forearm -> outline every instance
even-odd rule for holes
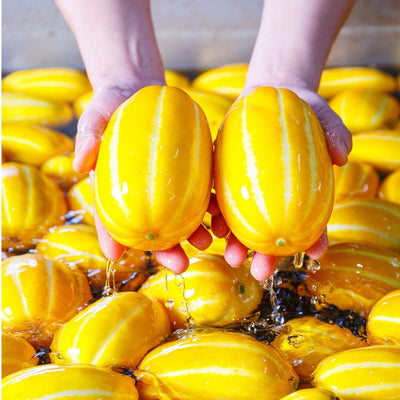
[[[317,91],[321,74],[332,45],[339,31],[351,10],[355,0],[338,0],[334,1],[326,0],[265,0],[260,27],[250,63],[246,83],[246,88],[269,84],[298,86]]]
[[[55,0],[59,8],[75,36],[91,83],[95,91],[104,87],[121,86],[132,87],[150,84],[164,84],[164,70],[153,27],[149,0]]]

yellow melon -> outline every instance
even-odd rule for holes
[[[340,243],[330,246],[324,256],[319,260],[321,267],[316,271],[308,271],[305,282],[311,294],[316,296],[326,303],[335,305],[343,310],[352,310],[366,317],[375,303],[388,292],[400,288],[400,255],[388,249],[353,243]]]
[[[400,345],[400,316],[399,312],[400,308],[400,289],[399,289],[386,294],[373,307],[368,317],[367,324],[368,342],[375,344],[389,344]]]
[[[67,206],[62,192],[59,187],[35,167],[17,163],[5,163],[2,167],[2,245],[3,249],[14,248],[18,250],[25,250],[33,247],[37,242],[51,227],[62,224],[65,220],[65,214],[67,211]]]
[[[347,197],[374,197],[377,193],[379,182],[379,175],[373,167],[365,163],[354,161],[348,161],[345,165],[341,167],[334,165],[335,188],[335,201],[337,202]]]
[[[39,167],[50,158],[61,153],[73,150],[73,140],[61,132],[41,126],[32,126],[19,123],[2,124],[2,138],[1,136],[2,149],[8,161],[12,161],[19,162]]]
[[[328,232],[330,243],[348,242],[352,242],[375,246],[381,246],[395,251],[400,252],[400,205],[398,204],[376,198],[350,198],[342,200],[335,205],[330,219],[328,223]]]
[[[69,399],[82,400],[97,400],[102,399],[125,400],[137,400],[138,396],[134,380],[127,376],[122,375],[107,368],[99,367],[92,365],[67,365],[63,366],[57,365],[49,364],[34,367],[12,374],[5,378],[2,383],[2,396],[3,400],[11,400],[48,399],[56,399],[65,400]]]
[[[46,125],[57,127],[61,127],[71,123],[74,117],[72,108],[68,103],[50,100],[48,99],[23,93],[15,92],[2,92],[2,123],[18,123]]]
[[[334,196],[334,181],[332,165],[327,150],[324,134],[317,118],[309,106],[294,93],[286,89],[277,89],[269,87],[260,87],[236,102],[231,106],[218,135],[215,152],[214,183],[219,206],[228,225],[235,236],[249,248],[267,254],[281,256],[292,255],[305,250],[312,246],[322,234],[331,213]]]
[[[400,347],[396,346],[370,346],[361,348],[346,350],[329,356],[319,363],[314,373],[314,385],[318,388],[332,390],[344,400],[351,400],[355,399],[366,400],[400,399]]]
[[[2,326],[5,331],[14,333],[39,346],[44,345],[48,346],[55,330],[85,307],[92,297],[86,276],[76,268],[69,267],[38,254],[28,254],[10,257],[3,262],[2,269]]]
[[[143,250],[161,250],[170,248],[189,237],[201,224],[209,202],[211,187],[212,141],[206,118],[199,106],[181,89],[165,86],[150,86],[140,90],[120,106],[114,114],[103,135],[94,176],[94,201],[100,218],[106,228],[115,240],[127,246]]]
[[[75,317],[70,320],[56,332],[51,346],[52,352],[51,357],[53,362],[61,364],[91,364],[101,366],[115,366],[129,368],[135,368],[147,352],[163,341],[170,333],[170,325],[166,311],[161,303],[137,292],[116,293],[101,299],[89,306]]]
[[[400,168],[400,129],[382,129],[357,133],[353,135],[353,149],[349,156],[350,160],[368,163],[380,171],[387,172]]]
[[[93,198],[90,181],[90,177],[86,177],[73,185],[69,190],[67,194],[67,200],[68,206],[70,211],[72,211],[73,215],[80,218],[80,222],[95,226],[93,211],[94,204],[93,203]]]
[[[2,378],[20,370],[34,366],[38,364],[39,358],[35,357],[36,351],[33,346],[24,339],[19,337],[14,337],[8,334],[2,333],[2,362],[1,366]]]
[[[312,374],[318,363],[327,356],[343,350],[365,346],[366,342],[363,339],[355,337],[350,330],[331,324],[321,321],[313,317],[303,317],[290,320],[282,326],[272,344],[282,352],[291,363],[302,382],[310,382],[312,379]]]
[[[330,107],[340,116],[343,122],[352,133],[368,130],[383,128],[392,123],[399,117],[400,111],[400,105],[398,101],[394,96],[379,90],[363,89],[351,89],[341,92],[330,99],[329,103]],[[354,149],[357,146],[353,145]]]
[[[318,93],[325,98],[329,98],[342,92],[349,89],[370,89],[379,90],[387,92],[393,92],[396,88],[396,78],[390,74],[376,68],[368,67],[351,66],[349,67],[335,67],[324,69],[322,73]]]
[[[191,323],[196,325],[223,326],[237,322],[246,317],[256,308],[261,301],[263,291],[259,283],[251,276],[248,265],[243,265],[238,268],[231,268],[221,255],[213,255],[199,254],[190,259],[190,264],[188,269],[178,277],[163,269],[148,279],[140,289],[140,292],[157,299],[164,303],[170,318],[173,328],[182,328],[188,325],[187,319],[192,318]]]
[[[236,64],[231,64],[225,65],[205,71],[195,78],[192,83],[193,88],[217,93],[223,95],[233,102],[238,97],[244,88],[248,66],[247,64],[241,63]]]
[[[400,204],[400,167],[398,169],[389,174],[384,178],[379,187],[378,194],[379,197],[385,200]]]
[[[240,333],[217,331],[215,332],[202,332],[184,335],[180,339],[160,345],[146,355],[135,372],[140,399],[146,400],[163,399],[176,400],[195,399],[199,400],[208,399],[244,400],[263,399],[268,400],[279,399],[297,388],[298,380],[297,376],[293,369],[280,353],[271,346],[258,341],[251,337]]]

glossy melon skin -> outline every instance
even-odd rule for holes
[[[387,293],[400,288],[400,254],[381,247],[363,245],[358,243],[337,243],[329,247],[327,252],[319,260],[321,267],[316,271],[308,271],[305,280],[307,287],[311,294],[317,296],[328,304],[332,304],[343,310],[352,310],[366,317],[375,303]]]
[[[72,102],[84,93],[90,90],[91,86],[87,76],[84,72],[69,68],[40,68],[15,71],[7,75],[2,81],[3,90],[13,92],[20,92],[53,100],[58,101]]]
[[[321,321],[313,317],[303,317],[290,320],[280,330],[272,345],[280,350],[289,360],[300,378],[302,382],[311,382],[314,369],[321,360],[327,356],[344,350],[366,346],[366,342],[362,339],[353,335],[350,330],[331,324]]]
[[[396,79],[391,75],[378,69],[369,67],[361,67],[353,66],[351,67],[335,67],[324,69],[322,73],[318,93],[325,98],[329,98],[343,91],[350,89],[370,89],[379,90],[387,92],[392,92],[396,90]]]
[[[2,269],[2,326],[5,331],[26,338],[30,343],[45,346],[49,345],[56,329],[75,315],[88,304],[92,297],[86,276],[76,268],[69,267],[38,254],[27,254],[10,257],[3,262]]]
[[[190,259],[189,268],[178,277],[164,269],[149,278],[138,291],[152,298],[156,298],[165,304],[173,328],[183,328],[187,325],[187,319],[191,317],[193,325],[223,326],[237,322],[249,316],[250,313],[256,309],[262,298],[263,291],[259,283],[251,276],[248,265],[243,265],[238,268],[232,268],[221,255],[199,254]]]
[[[291,366],[280,353],[271,346],[258,341],[247,335],[235,332],[218,331],[212,332],[205,331],[186,335],[175,341],[164,343],[148,353],[139,365],[135,374],[138,380],[137,385],[140,398],[144,400],[164,399],[173,400],[204,400],[208,399],[245,400],[261,399],[270,400],[279,399],[297,388],[298,379],[296,374]]]
[[[400,167],[398,169],[387,175],[383,180],[379,188],[378,195],[381,198],[385,200],[400,204]]]
[[[200,108],[188,95],[178,88],[163,86],[149,86],[137,92],[117,109],[106,129],[100,147],[94,178],[94,200],[100,218],[112,237],[122,244],[142,250],[160,250],[170,248],[189,237],[201,224],[208,205],[211,188],[212,145],[210,132],[205,115]]]
[[[69,210],[73,212],[74,216],[78,216],[82,219],[80,221],[83,223],[94,226],[93,205],[93,198],[89,176],[74,184],[69,190],[66,196]]]
[[[35,243],[53,226],[61,225],[64,221],[67,210],[67,206],[61,189],[53,182],[36,168],[28,165],[16,163],[5,163],[2,167],[2,249],[14,248],[21,250],[25,250],[34,247]]]
[[[230,64],[211,69],[201,74],[194,79],[191,86],[196,89],[213,92],[224,96],[231,101],[234,101],[244,89],[246,76],[248,69],[248,64],[244,63],[239,63],[235,64]]]
[[[329,105],[341,118],[346,127],[353,133],[368,130],[384,128],[388,124],[393,123],[399,117],[400,111],[400,105],[397,99],[388,93],[379,90],[363,89],[349,89],[339,93],[330,99]],[[353,143],[354,149],[356,147]]]
[[[300,389],[282,398],[281,400],[341,400],[341,398],[332,392],[324,389],[312,388],[308,388],[304,389]]]
[[[2,365],[1,363],[2,378],[20,370],[37,365],[39,358],[35,357],[36,351],[33,346],[28,343],[25,339],[18,337],[14,337],[8,334],[2,333]]]
[[[363,162],[352,161],[348,161],[345,165],[341,167],[334,165],[335,188],[335,203],[347,197],[374,197],[377,193],[379,185],[379,175],[373,167]]]
[[[387,344],[400,345],[400,289],[399,289],[386,294],[373,307],[368,317],[367,324],[368,342],[372,344]]]
[[[32,399],[87,400],[111,399],[114,400],[137,400],[138,396],[134,380],[127,376],[122,375],[107,368],[99,367],[92,365],[67,365],[63,366],[51,364],[46,364],[26,369],[10,375],[3,380],[2,385],[2,396],[3,400],[28,400]]]
[[[20,162],[39,167],[50,158],[61,153],[73,150],[73,140],[61,132],[46,127],[35,125],[28,125],[17,123],[10,123],[2,125],[2,149],[8,161]]]
[[[99,287],[104,285],[106,280],[106,270],[108,261],[101,250],[95,227],[82,224],[72,224],[70,225],[63,225],[55,228],[42,237],[36,247],[36,251],[49,258],[68,265],[77,267],[87,275],[91,287]],[[113,277],[116,285],[119,286],[121,282],[127,279],[134,273],[144,272],[147,268],[148,258],[143,250],[129,249],[119,260],[112,263],[115,270]]]
[[[359,161],[367,163],[371,165],[379,171],[386,172],[390,172],[400,168],[400,129],[378,129],[380,130],[375,130],[359,132],[353,135],[353,148],[349,156],[349,160]]]
[[[261,87],[237,101],[231,106],[218,135],[216,143],[214,174],[216,195],[223,215],[232,232],[244,244],[251,249],[267,254],[281,256],[293,255],[312,246],[323,233],[332,210],[334,195],[334,182],[332,165],[327,150],[324,134],[318,120],[308,105],[292,92],[286,89],[277,89],[269,87]]]
[[[80,173],[76,172],[73,168],[73,160],[75,156],[73,152],[66,152],[66,153],[57,155],[52,157],[42,164],[41,169],[42,172],[56,183],[63,191],[67,191],[75,184],[86,177],[88,177],[88,173]]]
[[[71,319],[56,332],[51,347],[52,351],[51,358],[53,362],[60,364],[91,364],[101,366],[114,366],[134,369],[147,352],[162,342],[170,333],[170,325],[166,311],[161,303],[137,292],[123,292],[104,297],[89,306],[75,317]]]
[[[372,346],[355,349],[346,350],[327,357],[319,363],[315,371],[313,384],[318,388],[332,390],[344,400],[349,400],[358,399],[365,400],[400,399],[400,346]]]
[[[384,247],[400,253],[400,205],[398,204],[376,198],[350,198],[342,200],[335,205],[327,226],[331,243],[336,243],[351,242],[375,246]]]
[[[46,125],[57,127],[65,126],[71,122],[74,117],[72,108],[68,103],[64,102],[56,101],[24,93],[14,92],[2,92],[2,119],[3,123],[18,123]]]

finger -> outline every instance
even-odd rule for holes
[[[229,228],[226,222],[221,213],[212,216],[211,225],[211,229],[214,234],[217,238],[222,238],[227,236],[229,232]]]
[[[126,247],[112,239],[104,226],[101,222],[96,210],[94,210],[94,219],[100,246],[106,258],[110,260],[116,260],[120,258],[127,249]]]
[[[322,100],[314,109],[315,112],[325,133],[328,152],[332,161],[332,163],[340,166],[345,164],[348,160],[348,156],[352,148],[352,137],[351,133],[343,123],[341,119],[329,106],[325,101]]]
[[[200,250],[204,250],[208,248],[211,245],[212,241],[212,237],[208,230],[202,225],[200,225],[196,230],[188,239],[189,243],[193,244],[192,245]]]
[[[189,260],[184,251],[180,245],[176,245],[176,246],[170,249],[161,251],[155,251],[154,253],[155,257],[158,262],[172,271],[178,274],[182,273],[188,268],[189,264]]]
[[[78,122],[77,132],[75,140],[75,156],[73,164],[74,169],[78,172],[88,172],[94,168],[96,163],[101,137],[112,115],[119,105],[123,103],[129,96],[132,92],[124,91],[116,88],[100,90],[94,94],[90,102],[82,114]]]
[[[228,239],[227,244],[224,255],[226,262],[233,267],[238,267],[246,261],[247,257],[247,249],[232,233]]]
[[[128,248],[125,246],[117,242],[111,237],[99,218],[97,211],[93,203],[93,214],[96,228],[99,242],[101,248],[106,258],[111,260],[115,260],[119,259]],[[89,175],[92,193],[93,193],[93,183],[94,173],[92,170]]]
[[[250,270],[252,276],[258,281],[262,281],[266,279],[273,274],[275,268],[278,262],[279,258],[280,257],[268,255],[256,252],[253,257]]]
[[[209,213],[213,216],[218,214],[220,213],[220,209],[218,205],[215,193],[211,193],[210,199],[207,211]]]
[[[323,255],[327,250],[329,245],[328,238],[326,232],[324,232],[314,245],[309,248],[306,252],[307,256],[309,256],[311,259],[316,260],[322,257]]]

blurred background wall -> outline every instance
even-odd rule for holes
[[[233,62],[248,62],[258,29],[263,0],[152,0],[153,17],[160,48],[166,68],[180,70],[201,70]],[[83,69],[83,65],[73,36],[52,0],[2,0],[2,68],[5,73],[18,69],[53,66],[63,66]],[[348,20],[342,30],[331,52],[327,65],[366,65],[400,67],[400,0],[358,0]],[[302,1],[319,1],[317,0],[298,0]]]

